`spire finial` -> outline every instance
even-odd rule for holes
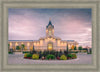
[[[47,26],[47,29],[50,24],[54,29],[54,27],[51,22],[51,18],[49,18],[49,22]]]
[[[51,18],[49,18],[49,21],[51,21]]]

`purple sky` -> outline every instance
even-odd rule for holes
[[[11,9],[11,8],[7,11],[9,11],[8,26],[9,25],[8,31],[9,35],[9,40],[37,40],[41,37],[46,36],[45,29],[46,31],[46,26],[47,26],[49,22],[49,18],[51,18],[52,24],[54,25],[55,35],[55,36],[59,37],[63,40],[75,40],[80,44],[78,45],[87,46],[91,46],[92,37],[91,33],[92,35],[92,31],[91,27],[92,29],[91,18],[91,9]]]

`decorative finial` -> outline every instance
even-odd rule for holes
[[[49,21],[51,21],[51,18],[49,18]]]

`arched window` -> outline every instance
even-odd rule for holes
[[[48,49],[50,52],[53,48],[53,44],[52,43],[48,43]]]

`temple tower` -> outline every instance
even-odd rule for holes
[[[49,22],[47,26],[46,27],[46,37],[54,37],[54,26],[52,24],[51,19],[49,19]]]

